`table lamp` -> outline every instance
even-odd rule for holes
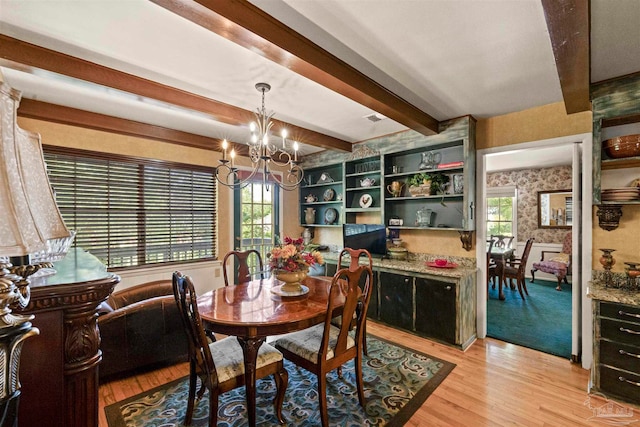
[[[70,231],[66,227],[57,206],[48,178],[39,135],[21,129],[17,126],[16,113],[21,94],[0,80],[0,217],[0,257],[5,257],[4,262],[0,261],[0,416],[4,426],[17,425],[17,409],[20,391],[20,384],[18,378],[20,356],[23,343],[29,337],[39,334],[38,329],[33,327],[30,322],[35,316],[12,313],[12,309],[25,309],[29,303],[30,295],[28,276],[36,272],[41,266],[28,264],[29,254],[44,250],[51,241],[71,237]],[[22,264],[14,266],[13,261]]]

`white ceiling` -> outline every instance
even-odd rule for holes
[[[252,0],[255,5],[439,121],[466,115],[484,118],[562,101],[562,93],[540,0]],[[273,85],[266,97],[266,108],[274,111],[277,119],[354,143],[408,128],[389,119],[374,123],[364,118],[373,111],[251,51],[145,0],[0,0],[0,33],[24,41],[249,110],[259,107],[260,95],[253,86],[262,80]],[[247,140],[247,126],[224,125],[207,115],[43,71],[24,70],[19,64],[3,62],[0,69],[8,83],[28,98],[182,130],[196,134],[241,142]],[[640,3],[636,0],[592,0],[592,82],[640,70]],[[305,145],[304,154],[320,149]]]

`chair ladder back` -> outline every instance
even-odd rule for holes
[[[525,246],[522,255],[520,258],[520,264],[518,267],[519,272],[521,272],[524,277],[524,273],[529,255],[532,248],[533,243],[535,239],[534,238],[530,238],[526,241]]]
[[[572,253],[572,232],[568,232],[565,236],[563,240],[562,252],[571,255]]]
[[[369,251],[365,249],[359,249],[345,248],[339,253],[337,270],[342,270],[342,256],[349,253],[350,258],[349,271],[355,271],[360,267],[359,258],[365,256],[368,260],[368,267],[373,271],[373,264],[372,257]],[[359,282],[362,292],[362,297],[366,299],[373,284],[373,280],[371,277],[366,284],[362,279],[368,276],[362,274]]]
[[[325,318],[323,339],[318,356],[321,361],[326,357],[329,347],[329,341],[331,325],[333,314],[337,306],[336,298],[341,292],[345,292],[345,300],[342,308],[341,321],[338,338],[335,346],[333,349],[335,359],[347,351],[347,341],[348,335],[352,328],[351,323],[351,319],[353,319],[357,309],[360,308],[360,313],[358,313],[356,324],[356,342],[360,342],[362,338],[362,330],[366,318],[366,314],[371,294],[369,290],[372,278],[372,269],[365,265],[361,265],[356,270],[342,269],[337,271],[332,280],[331,286],[329,290],[329,298],[327,306],[327,313]],[[365,275],[364,285],[365,289],[358,296],[359,284],[363,275]],[[364,301],[360,300],[364,297]]]
[[[225,286],[229,286],[227,271],[227,262],[230,257],[233,257],[238,264],[238,283],[245,283],[252,280],[252,275],[249,266],[249,257],[253,255],[253,256],[257,257],[258,266],[261,278],[264,278],[262,273],[264,269],[262,258],[259,251],[252,249],[244,251],[231,251],[226,254],[223,260],[223,273],[225,284]]]
[[[354,249],[346,247],[340,253],[338,258],[338,262],[337,271],[345,267],[342,266],[343,256],[347,254],[350,256],[350,261],[349,270],[353,271],[358,268],[359,264],[359,258],[363,256],[368,258],[369,266],[372,270],[373,266],[372,257],[369,251],[365,249]]]
[[[512,247],[514,236],[504,235],[491,235],[490,238],[494,243],[494,247],[499,248],[507,249]]]
[[[217,375],[215,365],[208,343],[207,339],[198,310],[197,297],[193,283],[190,277],[183,275],[179,272],[173,272],[173,287],[174,295],[181,317],[184,326],[187,333],[189,345],[189,354],[191,367],[201,378],[203,382],[207,381],[217,385]]]

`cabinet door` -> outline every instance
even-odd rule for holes
[[[450,343],[455,344],[456,317],[456,288],[454,284],[425,278],[416,278],[416,331],[423,333],[428,336],[440,339]]]
[[[379,291],[378,286],[378,274],[374,270],[373,275],[373,280],[370,291],[371,292],[371,296],[367,313],[367,317],[373,319],[379,319],[379,299],[378,295]]]
[[[325,275],[330,277],[334,276],[337,270],[337,264],[328,262],[325,264],[326,270]]]
[[[380,320],[391,325],[408,330],[413,330],[413,278],[409,276],[395,274],[384,272],[379,272],[379,314]]]

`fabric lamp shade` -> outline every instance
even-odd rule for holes
[[[67,237],[71,234],[65,225],[56,203],[54,194],[48,178],[39,135],[19,128],[16,121],[16,113],[20,98],[20,92],[13,89],[4,83],[0,83],[1,104],[0,109],[0,214],[3,218],[0,222],[0,256],[21,256],[45,249],[48,240]]]

